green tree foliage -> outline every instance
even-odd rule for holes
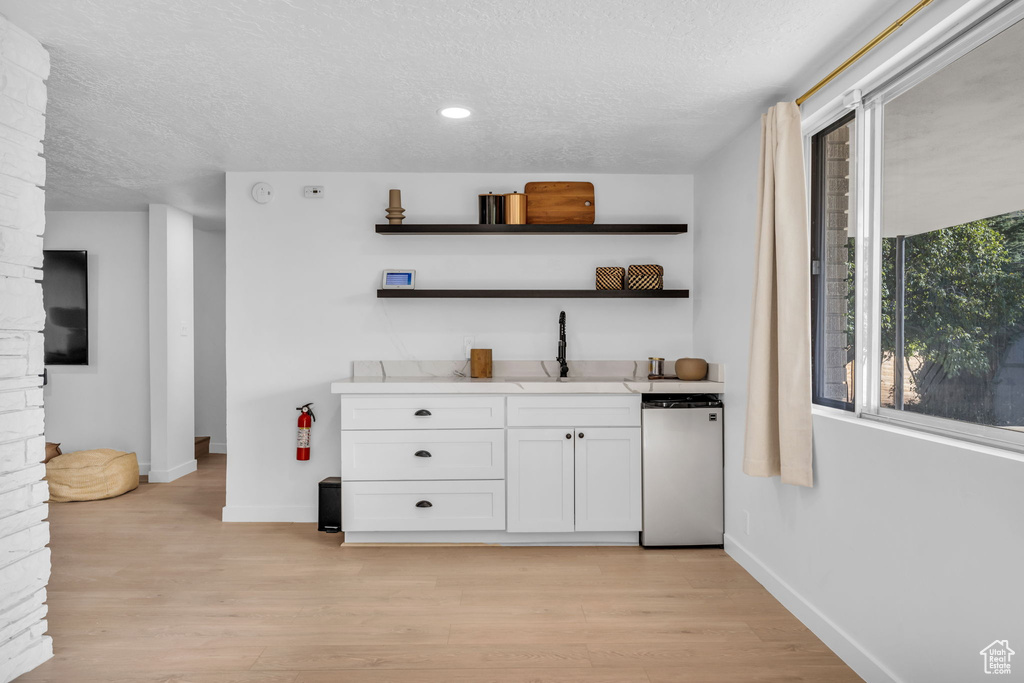
[[[1024,333],[1024,211],[1016,212],[905,238],[905,299],[904,314],[905,354],[925,361],[912,378],[920,400],[918,408],[935,415],[991,424],[991,406],[980,404],[990,403],[991,385],[1007,347]],[[895,238],[884,239],[882,286],[882,350],[891,357],[895,350],[896,301]],[[978,398],[974,401],[964,401],[970,394]]]

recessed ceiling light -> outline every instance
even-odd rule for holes
[[[447,118],[458,119],[469,117],[472,113],[469,109],[462,107],[449,107],[438,110],[440,115]]]

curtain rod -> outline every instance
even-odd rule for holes
[[[835,69],[796,100],[797,106],[801,104],[871,50],[899,28],[909,19],[933,1],[931,0],[923,0],[885,29]]]

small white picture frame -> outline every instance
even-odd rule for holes
[[[382,289],[415,289],[415,285],[416,271],[407,269],[389,269],[383,271],[382,278]]]

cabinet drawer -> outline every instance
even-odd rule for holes
[[[342,482],[342,525],[344,531],[484,530],[501,530],[505,528],[505,485],[503,481],[432,481],[410,482],[355,482]]]
[[[341,436],[342,476],[345,481],[376,480],[420,480],[505,479],[505,444],[504,429],[486,430],[415,430],[393,431],[343,431]]]
[[[637,395],[621,396],[511,396],[507,398],[508,427],[571,427],[596,426],[641,426],[641,397]]]
[[[505,398],[498,396],[451,396],[425,395],[423,396],[341,397],[341,430],[410,429],[445,429],[500,428],[504,426],[505,410]]]

